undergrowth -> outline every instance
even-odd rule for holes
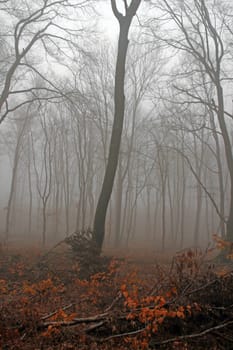
[[[233,276],[230,268],[206,263],[206,252],[196,249],[189,249],[176,254],[171,264],[159,264],[155,259],[149,264],[138,263],[136,259],[105,259],[91,259],[96,272],[91,275],[88,267],[86,277],[83,268],[80,276],[80,262],[63,251],[57,252],[43,260],[36,252],[27,255],[6,253],[1,256],[0,269],[0,345],[2,349],[133,349],[137,350],[156,349],[206,349],[206,343],[210,349],[231,349],[233,345],[232,331],[233,325]]]

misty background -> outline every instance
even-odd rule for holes
[[[212,234],[217,233],[224,237],[230,202],[230,178],[225,153],[223,136],[218,119],[219,108],[216,85],[220,84],[223,91],[223,112],[232,148],[233,136],[232,120],[233,116],[232,98],[233,16],[231,1],[205,1],[208,15],[202,6],[203,0],[165,1],[144,1],[130,31],[125,90],[126,104],[124,128],[117,172],[107,220],[105,246],[128,247],[143,243],[152,249],[176,249],[188,246],[206,246],[212,239]],[[53,244],[79,229],[91,227],[106,165],[114,111],[113,97],[118,25],[111,11],[110,1],[24,1],[0,0],[0,87],[2,104],[0,114],[0,235],[10,241],[35,242]],[[15,69],[10,79],[10,87],[7,99],[3,100],[7,77]],[[214,25],[214,30],[210,31],[204,17]],[[187,47],[184,34],[188,37],[192,45]],[[217,70],[220,76],[218,83],[215,74]],[[179,27],[180,22],[185,29]]]

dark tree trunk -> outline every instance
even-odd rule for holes
[[[218,110],[217,114],[220,128],[221,130],[224,143],[226,159],[230,176],[230,205],[227,223],[226,226],[226,239],[232,242],[233,242],[233,157],[231,144],[230,140],[229,135],[224,117],[224,105],[223,90],[221,86],[220,81],[218,81],[217,91],[218,99]]]
[[[121,238],[121,225],[122,203],[123,189],[122,170],[121,163],[119,160],[118,174],[116,194],[116,202],[115,221],[115,247],[119,247]]]
[[[115,80],[114,102],[115,104],[114,118],[109,150],[108,159],[101,191],[97,205],[94,220],[94,238],[100,253],[101,251],[105,235],[105,225],[107,210],[113,187],[118,161],[123,125],[124,118],[125,102],[124,88],[126,59],[128,44],[128,34],[131,22],[136,13],[141,1],[142,0],[132,0],[130,5],[125,7],[125,15],[122,15],[117,9],[116,4],[116,0],[111,0],[112,10],[119,23],[120,30],[119,34],[117,59],[116,63]]]

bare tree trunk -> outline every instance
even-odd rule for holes
[[[33,159],[34,168],[36,176],[36,184],[39,197],[42,203],[42,233],[41,231],[42,239],[42,245],[45,249],[46,241],[47,217],[46,213],[48,201],[51,193],[52,177],[52,161],[51,140],[47,128],[45,114],[41,118],[41,127],[43,131],[44,137],[44,143],[42,153],[42,160],[43,164],[41,169],[41,173],[39,175],[38,169],[36,163],[34,142],[31,134],[32,149]],[[44,179],[44,184],[42,183]]]
[[[223,173],[221,157],[221,151],[218,133],[217,132],[214,118],[214,114],[212,110],[210,110],[210,122],[212,130],[212,133],[215,141],[216,149],[216,158],[218,169],[219,190],[220,194],[220,201],[219,210],[221,214],[222,218],[224,218],[225,214],[225,206],[224,199],[225,201],[224,188]],[[225,237],[225,223],[220,217],[220,221],[221,233],[222,237]]]
[[[162,180],[162,251],[164,251],[165,247],[166,228],[166,177],[165,180]]]
[[[60,146],[61,141],[58,135],[56,135],[55,139],[54,160],[54,204],[53,206],[55,211],[54,228],[54,236],[55,240],[58,237],[60,224],[60,213],[61,213],[59,205],[60,194],[61,190],[60,191],[61,183],[60,178],[61,168],[60,164],[61,158],[60,160],[61,148],[61,144]]]
[[[181,217],[180,230],[181,234],[180,241],[180,247],[183,248],[184,244],[184,229],[185,219],[184,221],[185,216],[185,212],[186,196],[186,185],[185,166],[185,161],[183,157],[182,158],[182,186],[181,205]],[[182,152],[184,152],[184,142],[182,139]]]
[[[69,166],[69,151],[68,146],[69,148],[68,141],[68,136],[66,130],[65,130],[63,134],[63,144],[64,148],[63,149],[63,186],[65,205],[65,233],[66,237],[69,235],[70,231],[70,210],[70,185]]]
[[[117,180],[116,195],[116,203],[115,222],[115,246],[118,247],[120,243],[121,233],[121,223],[122,203],[123,186],[122,181],[122,168],[121,163],[119,158],[118,176]]]
[[[146,234],[149,239],[151,236],[151,188],[150,183],[146,188],[146,206],[147,210],[146,219]]]
[[[226,158],[230,177],[230,204],[228,217],[226,227],[226,236],[227,240],[233,242],[233,159],[232,148],[228,130],[227,129],[224,112],[224,104],[223,89],[221,85],[221,82],[219,77],[217,77],[216,86],[217,93],[218,107],[217,113],[219,125],[221,130],[224,143],[225,151]]]
[[[9,236],[10,220],[12,208],[12,204],[13,198],[15,192],[16,180],[18,163],[19,157],[18,159],[19,148],[19,144],[17,144],[15,152],[13,169],[12,174],[11,184],[10,188],[10,192],[7,205],[6,217],[5,236],[5,241],[7,245],[9,238]]]
[[[32,187],[32,183],[31,166],[31,150],[30,135],[28,135],[28,172],[28,181],[29,199],[29,204],[28,221],[28,236],[31,237],[32,229],[32,208],[33,200]]]
[[[156,193],[155,191],[155,200],[154,211],[153,228],[153,238],[155,241],[157,234],[158,230],[157,223],[158,219],[157,216],[158,218],[159,205],[161,201],[161,195],[158,190],[159,189],[155,189]]]
[[[168,195],[170,211],[170,233],[172,242],[175,243],[175,233],[174,216],[174,211],[172,197],[172,193],[170,181],[170,176],[168,175],[167,181],[168,191]],[[173,174],[174,180],[174,186],[175,184],[175,177]],[[178,207],[178,202],[176,204]]]
[[[141,1],[142,0],[133,0],[128,7],[125,1],[125,15],[123,16],[118,10],[116,6],[116,0],[111,0],[112,10],[119,23],[120,29],[118,44],[118,48],[115,77],[115,85],[114,96],[115,108],[114,119],[110,143],[110,146],[107,165],[101,191],[97,205],[94,221],[94,238],[99,249],[99,252],[101,252],[105,234],[105,223],[107,210],[113,187],[118,161],[123,125],[124,118],[125,102],[124,88],[126,59],[128,44],[128,34],[131,22],[136,13]]]
[[[24,121],[23,120],[23,125],[21,129],[18,134],[17,141],[14,154],[13,166],[11,183],[10,188],[10,192],[7,205],[6,219],[5,232],[5,241],[7,244],[9,237],[10,222],[11,216],[13,199],[15,191],[17,174],[18,165],[20,156],[20,152],[22,140],[24,133],[28,121],[28,117],[27,115]]]

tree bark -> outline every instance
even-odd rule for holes
[[[125,105],[124,85],[125,77],[125,71],[126,59],[128,44],[128,35],[131,22],[136,13],[141,1],[142,0],[132,0],[130,5],[125,7],[125,15],[122,15],[117,9],[116,4],[116,0],[111,0],[112,10],[119,23],[120,31],[119,33],[117,58],[115,76],[114,104],[115,104],[113,127],[111,136],[109,152],[106,170],[101,191],[97,205],[95,214],[93,231],[94,233],[94,239],[100,252],[101,252],[105,234],[105,225],[107,210],[113,187],[118,161],[121,139],[123,126]]]

